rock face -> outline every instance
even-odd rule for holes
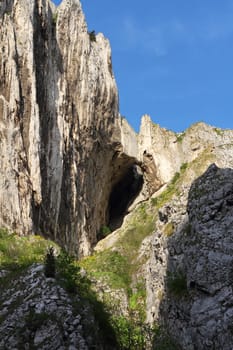
[[[91,35],[87,32],[87,28],[79,0],[64,0],[57,9],[49,0],[3,0],[0,4],[0,36],[1,40],[0,71],[0,164],[1,168],[0,189],[0,226],[4,226],[21,234],[40,232],[53,238],[73,253],[84,255],[88,253],[95,242],[97,233],[101,226],[106,223],[108,215],[108,201],[113,186],[135,161],[134,157],[137,153],[132,147],[126,152],[129,143],[121,132],[122,124],[118,111],[118,94],[112,70],[109,42],[101,34]],[[132,137],[137,138],[131,131]]]
[[[231,152],[229,152],[228,168],[220,168],[213,164],[208,168],[206,172],[194,181],[191,187],[183,185],[181,193],[160,209],[157,230],[152,237],[152,253],[147,272],[147,304],[149,321],[156,320],[165,327],[167,331],[183,349],[193,350],[198,349],[229,349],[233,348],[232,325],[233,318],[232,305],[232,263],[233,236],[232,221],[232,200],[233,186],[232,182],[233,166]]]
[[[148,158],[148,163],[144,159],[143,166],[150,164],[157,170],[154,180],[165,184],[150,197],[134,208],[124,221],[122,227],[98,243],[95,249],[98,254],[110,251],[117,252],[132,263],[134,271],[130,276],[131,280],[130,286],[136,298],[138,292],[135,286],[143,280],[146,286],[146,320],[151,324],[160,324],[165,331],[163,335],[171,337],[180,349],[190,350],[199,349],[232,349],[232,267],[233,232],[232,227],[232,179],[233,159],[232,144],[233,130],[220,130],[202,123],[198,123],[192,126],[180,136],[151,123],[147,115],[142,121],[142,127],[139,136],[139,156]],[[140,249],[136,250],[135,243],[140,240],[140,233],[148,230],[145,238],[140,241]],[[174,348],[168,339],[164,339],[164,348]],[[135,249],[132,259],[131,251],[126,249],[130,243]],[[160,348],[160,338],[155,341],[154,348]],[[122,297],[121,310],[127,309]],[[128,310],[130,310],[130,299],[128,299]],[[173,173],[172,179],[168,180]]]
[[[99,350],[106,348],[101,338],[98,334],[98,323],[94,316],[94,313],[89,304],[83,305],[79,295],[73,295],[69,294],[52,278],[44,278],[44,265],[34,264],[26,271],[22,275],[15,278],[10,287],[1,291],[0,301],[2,306],[0,311],[1,323],[0,327],[1,333],[0,348],[8,350],[15,349],[41,349],[45,350],[54,349],[87,350],[97,346]]]

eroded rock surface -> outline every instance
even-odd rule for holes
[[[51,278],[45,278],[43,265],[34,264],[20,276],[14,279],[9,287],[4,289],[6,281],[2,281],[2,286],[0,298],[1,305],[0,316],[1,320],[0,325],[1,338],[0,343],[0,349],[39,349],[48,350],[52,349],[87,350],[97,345],[100,350],[104,347],[99,338],[97,322],[96,322],[93,311],[88,305],[83,305],[78,294],[74,295],[68,294],[62,287],[57,284],[55,279]]]
[[[208,168],[206,172],[193,182],[191,188],[184,187],[178,198],[160,209],[160,223],[152,240],[153,255],[148,266],[148,314],[149,320],[155,319],[165,326],[168,332],[177,342],[184,349],[192,350],[197,349],[221,349],[228,350],[233,347],[232,326],[233,317],[232,306],[233,295],[232,288],[232,267],[233,231],[232,226],[233,207],[232,203],[233,187],[232,179],[233,167],[225,168],[219,168],[214,164]],[[187,213],[184,207],[187,202]],[[171,232],[166,230],[170,226]],[[229,161],[229,165],[233,163]]]
[[[137,153],[131,143],[127,142],[127,131],[121,134],[121,121],[118,110],[118,94],[112,70],[109,41],[101,34],[91,36],[88,31],[79,0],[64,0],[57,9],[49,0],[3,0],[0,4],[0,78],[0,148],[1,157],[0,162],[1,171],[0,186],[0,226],[4,226],[21,234],[40,232],[49,236],[59,242],[71,252],[81,255],[89,253],[96,240],[98,229],[107,222],[108,210],[108,201],[112,187],[135,161],[134,157]],[[137,136],[131,132],[131,140]]]

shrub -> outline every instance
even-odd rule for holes
[[[58,277],[62,283],[64,287],[68,292],[73,293],[77,292],[78,283],[81,278],[80,272],[80,268],[75,261],[73,257],[69,255],[64,251],[62,251],[57,258],[57,263]]]
[[[222,136],[224,132],[222,129],[218,128],[214,128],[214,130],[218,136]]]
[[[58,13],[54,13],[52,18],[52,22],[54,26],[56,25],[58,17]]]
[[[180,143],[182,142],[185,135],[185,132],[180,132],[182,133],[177,134],[177,142]]]
[[[96,42],[96,34],[94,30],[90,32],[88,32],[89,36],[91,42]]]
[[[186,163],[183,163],[180,168],[181,173],[182,173],[187,169],[188,165],[187,161]]]
[[[49,247],[46,254],[45,258],[44,267],[44,272],[45,276],[49,278],[50,277],[54,278],[55,276],[56,268],[55,263],[56,265],[54,251],[54,247]]]
[[[100,240],[104,238],[110,234],[111,233],[111,229],[107,226],[105,225],[101,227],[99,232],[97,236],[98,240]]]

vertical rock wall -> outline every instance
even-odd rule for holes
[[[78,254],[87,254],[96,239],[96,232],[105,222],[109,195],[113,185],[116,169],[121,168],[118,174],[123,175],[126,162],[133,163],[133,158],[124,155],[124,151],[120,141],[120,130],[118,112],[118,93],[112,71],[109,42],[100,33],[93,38],[89,36],[79,0],[66,0],[57,8],[48,0],[3,0],[0,4],[0,157],[1,176],[0,181],[0,226],[6,226],[21,234],[28,234],[34,232],[41,232],[55,239],[72,252]]]

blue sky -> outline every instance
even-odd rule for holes
[[[122,0],[115,1],[105,0],[81,0],[89,30],[103,33],[110,41],[112,52],[113,68],[118,87],[120,99],[120,112],[138,132],[142,114],[149,114],[154,122],[164,127],[178,132],[184,130],[194,122],[202,121],[221,128],[233,128],[233,0],[146,0],[142,1]]]

